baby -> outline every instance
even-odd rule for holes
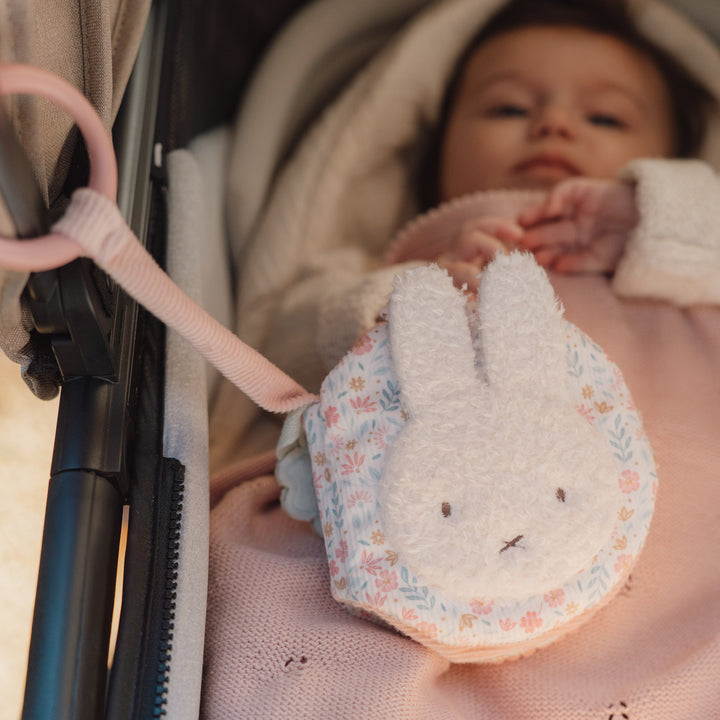
[[[458,287],[476,288],[478,274],[499,249],[521,248],[532,251],[539,262],[553,272],[551,279],[566,309],[575,307],[563,293],[570,280],[587,278],[563,273],[595,272],[591,279],[616,296],[659,299],[680,305],[719,301],[720,222],[713,209],[720,186],[710,165],[685,157],[708,156],[705,136],[715,139],[711,94],[687,69],[645,38],[617,0],[511,0],[490,19],[482,11],[497,0],[458,0],[438,3],[385,54],[381,54],[324,115],[282,174],[258,229],[245,251],[237,311],[239,335],[310,391],[317,391],[326,375],[381,316],[396,275],[418,263],[437,262],[449,271]],[[472,223],[433,240],[431,249],[410,242],[399,248],[397,230],[416,213],[469,196],[488,198]],[[256,418],[252,407],[232,415],[223,401],[213,413],[227,444],[215,456],[232,455]],[[698,210],[688,225],[688,192]],[[646,203],[645,190],[652,185],[651,207]],[[634,252],[646,238],[648,252]],[[686,66],[698,73],[699,60]],[[268,420],[267,436],[277,432]],[[716,66],[707,61],[707,78]],[[599,274],[614,272],[611,282]]]
[[[597,3],[535,2],[516,0],[503,8],[483,29],[462,58],[454,81],[449,86],[435,154],[429,161],[423,191],[427,202],[445,201],[479,191],[509,189],[546,191],[547,197],[511,217],[488,215],[469,221],[435,260],[452,275],[456,285],[476,290],[478,273],[497,251],[515,247],[532,251],[540,264],[560,272],[614,272],[627,238],[638,219],[632,183],[619,180],[619,172],[636,158],[666,158],[693,155],[699,148],[711,96],[670,58],[639,36],[622,5],[612,2]],[[402,259],[412,259],[411,249]]]

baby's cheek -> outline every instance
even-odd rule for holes
[[[609,180],[617,180],[619,172],[631,161],[644,157],[655,156],[657,152],[649,152],[652,147],[632,139],[627,141],[611,145],[607,143],[595,153],[592,154],[592,160],[586,168],[586,177]]]
[[[508,186],[508,171],[512,155],[506,148],[506,143],[496,138],[492,141],[481,136],[475,127],[461,140],[456,138],[448,138],[441,162],[440,185],[442,200],[448,200],[472,193],[492,189],[498,189]]]

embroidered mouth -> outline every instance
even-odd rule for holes
[[[524,535],[518,535],[510,541],[505,541],[505,545],[499,552],[501,554],[511,548],[516,548],[524,549],[522,545],[519,545],[519,543],[524,537]]]

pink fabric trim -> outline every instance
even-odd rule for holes
[[[91,258],[132,296],[165,323],[183,336],[232,382],[261,407],[272,412],[287,412],[312,402],[317,399],[256,351],[248,346],[190,299],[161,269],[129,229],[116,205],[98,192],[85,188],[75,192],[65,215],[53,228],[55,232],[70,238],[82,247],[85,255]]]

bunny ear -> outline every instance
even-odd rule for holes
[[[486,269],[481,282],[477,303],[478,335],[477,344],[486,378],[493,391],[510,393],[519,392],[532,396],[558,395],[566,385],[565,321],[562,316],[562,308],[544,270],[538,266],[533,256],[527,253],[514,252],[509,255],[499,255]]]
[[[407,271],[396,278],[388,309],[389,331],[392,353],[404,403],[413,416],[432,414],[433,409],[444,404],[453,396],[466,397],[472,386],[477,384],[474,351],[466,314],[466,298],[453,285],[447,273],[436,266],[426,266]]]

